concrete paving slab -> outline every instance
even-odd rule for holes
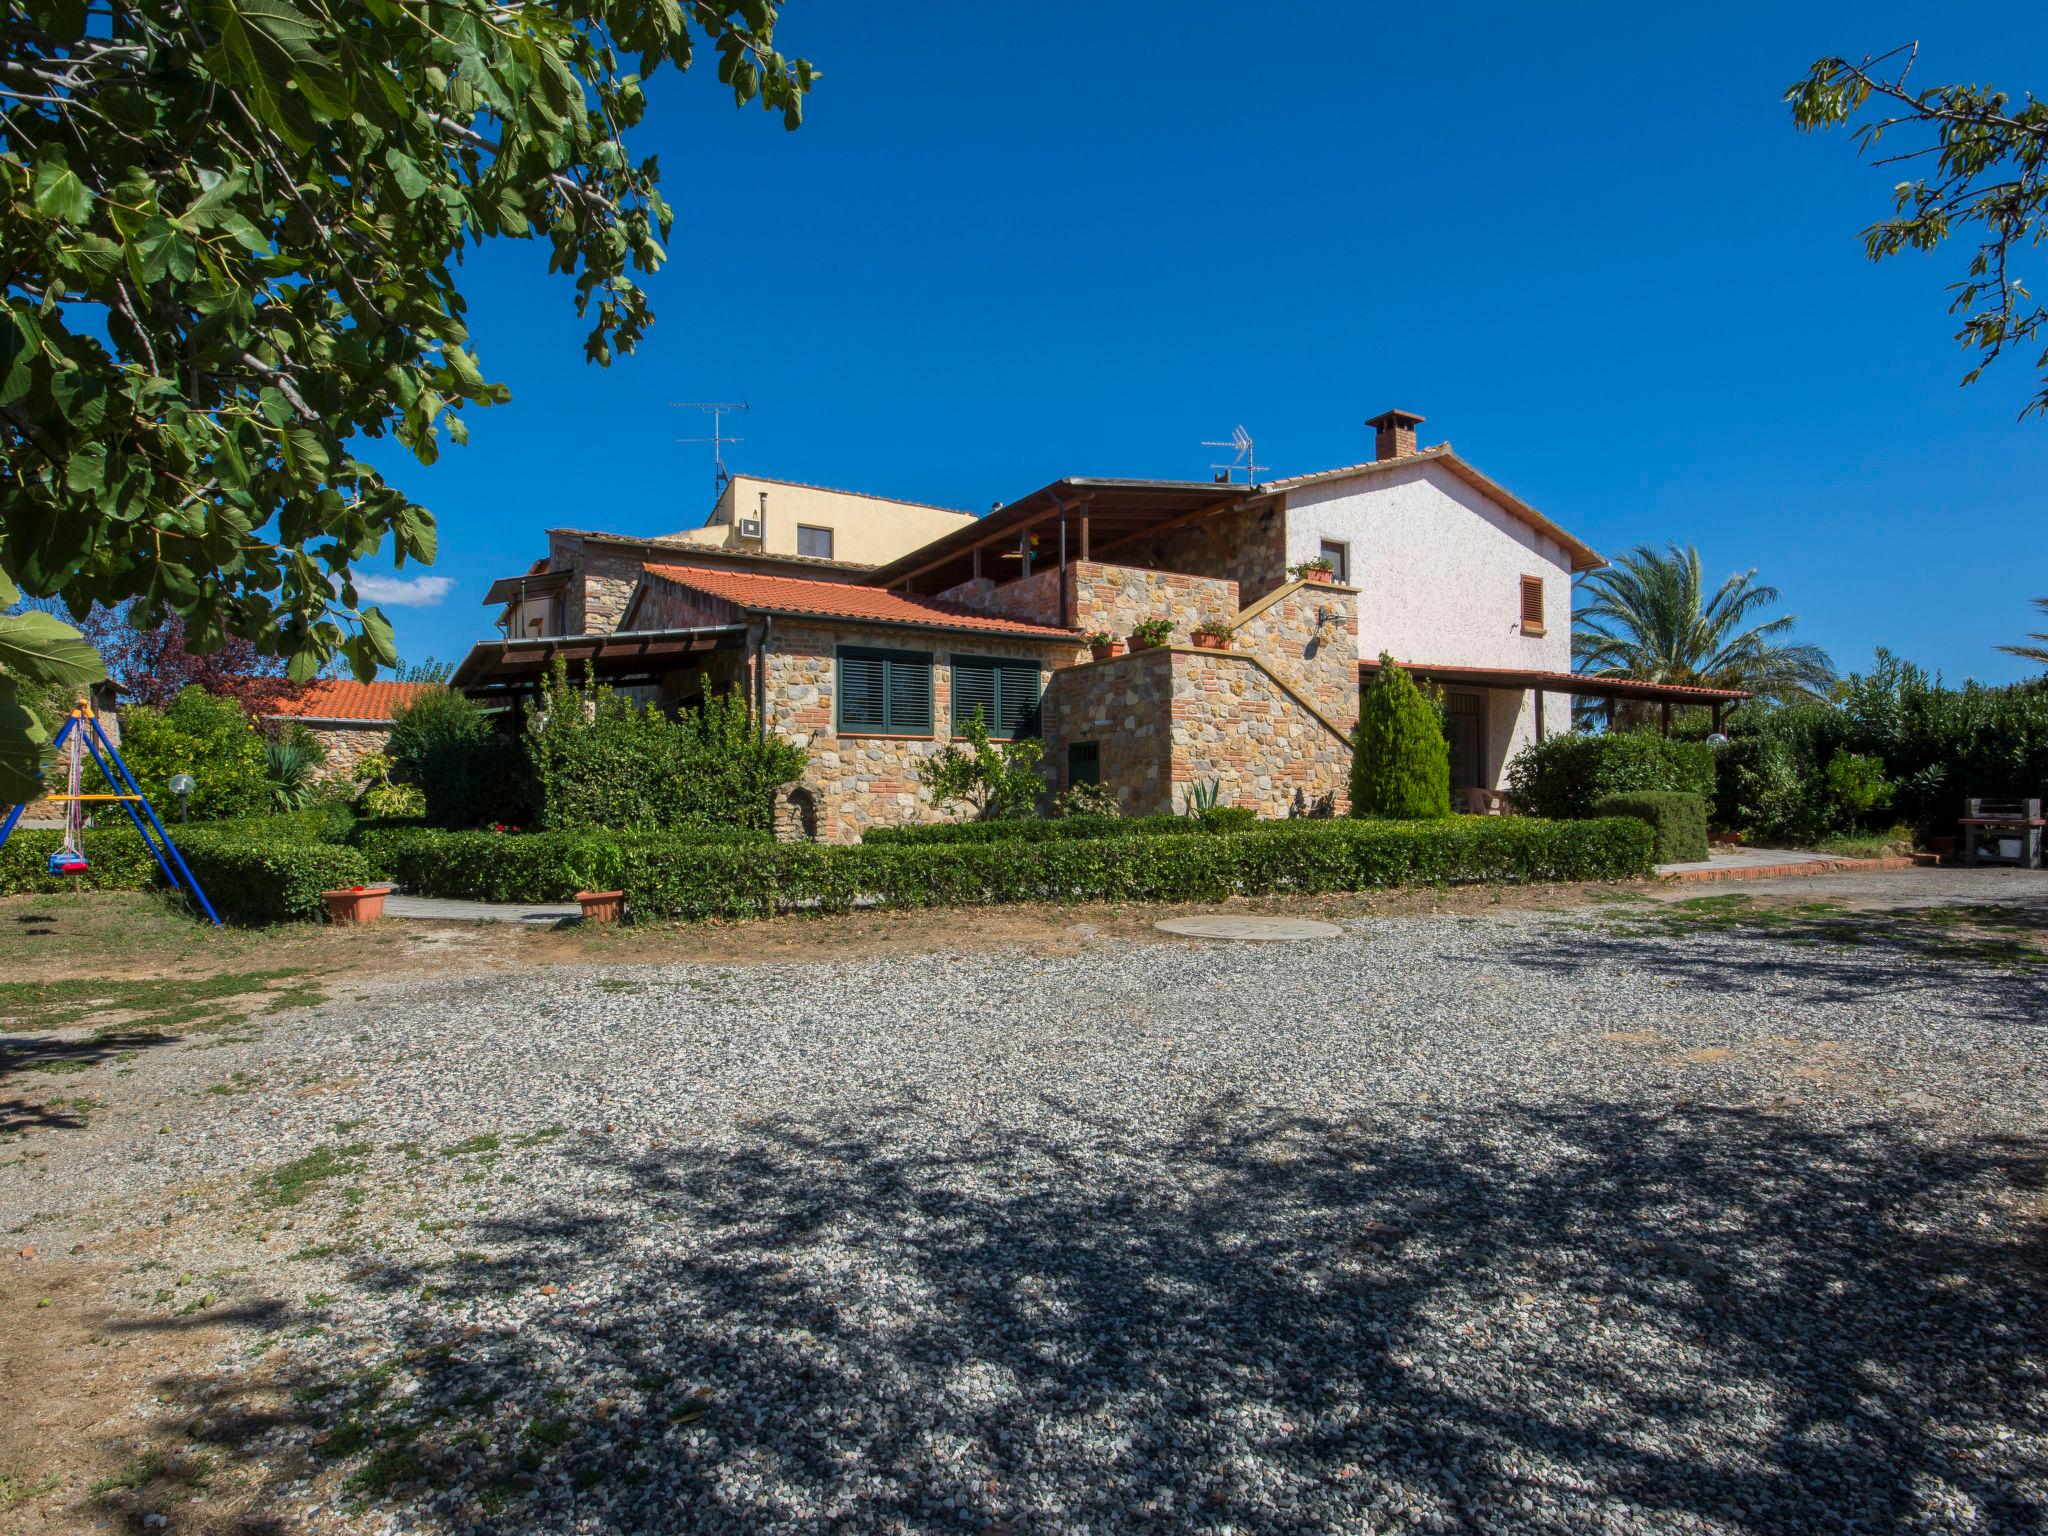
[[[1154,929],[1181,936],[1254,942],[1294,941],[1341,936],[1343,930],[1336,925],[1316,920],[1221,914],[1204,914],[1158,921]]]
[[[581,909],[576,903],[556,904],[505,904],[393,894],[387,898],[384,909],[385,917],[463,923],[483,921],[519,923],[535,926],[554,926],[567,922],[581,922]]]

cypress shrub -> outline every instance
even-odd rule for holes
[[[1596,817],[1633,816],[1652,826],[1657,838],[1655,857],[1658,863],[1699,862],[1709,857],[1708,802],[1703,795],[1676,791],[1642,791],[1637,793],[1605,796],[1595,804]]]
[[[1360,718],[1354,735],[1351,777],[1351,812],[1353,816],[1399,819],[1432,819],[1450,816],[1449,751],[1438,710],[1403,669],[1382,653],[1379,670],[1361,702]]]

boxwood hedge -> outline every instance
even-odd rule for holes
[[[394,881],[411,894],[483,901],[567,901],[598,870],[617,869],[630,848],[649,861],[689,861],[705,848],[772,844],[769,833],[742,828],[702,829],[664,833],[562,831],[535,833],[451,832],[421,825],[379,826],[363,822],[350,837],[378,877]]]
[[[1708,801],[1703,795],[1676,791],[1644,791],[1606,796],[1595,803],[1595,814],[1603,817],[1634,816],[1653,827],[1657,838],[1656,858],[1659,863],[1705,861],[1709,856]]]
[[[1085,815],[1051,818],[1024,818],[926,824],[873,828],[862,834],[864,846],[940,845],[1009,842],[1038,842],[1180,835],[1208,831],[1239,831],[1256,824],[1255,814],[1245,808],[1217,807],[1199,816],[1155,815],[1132,817]]]
[[[743,918],[793,911],[837,912],[855,907],[910,908],[1034,901],[1134,900],[1165,901],[1218,900],[1237,894],[1329,892],[1417,884],[1634,878],[1651,873],[1656,834],[1633,817],[1557,823],[1524,818],[1454,818],[1443,822],[1295,821],[1225,836],[1125,836],[1025,838],[930,844],[881,842],[848,847],[784,843],[763,847],[706,846],[679,860],[652,846],[625,847],[622,884],[636,918]]]

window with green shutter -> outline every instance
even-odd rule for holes
[[[933,730],[932,656],[928,653],[842,648],[837,655],[837,715],[839,732],[928,736]]]
[[[979,708],[993,738],[1006,739],[1039,735],[1040,729],[1041,668],[1037,661],[954,654],[951,658],[953,734],[958,735],[961,728]]]

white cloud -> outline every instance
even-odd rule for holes
[[[404,607],[437,607],[455,584],[451,578],[443,576],[424,576],[408,579],[375,575],[357,575],[354,584],[362,602]]]

